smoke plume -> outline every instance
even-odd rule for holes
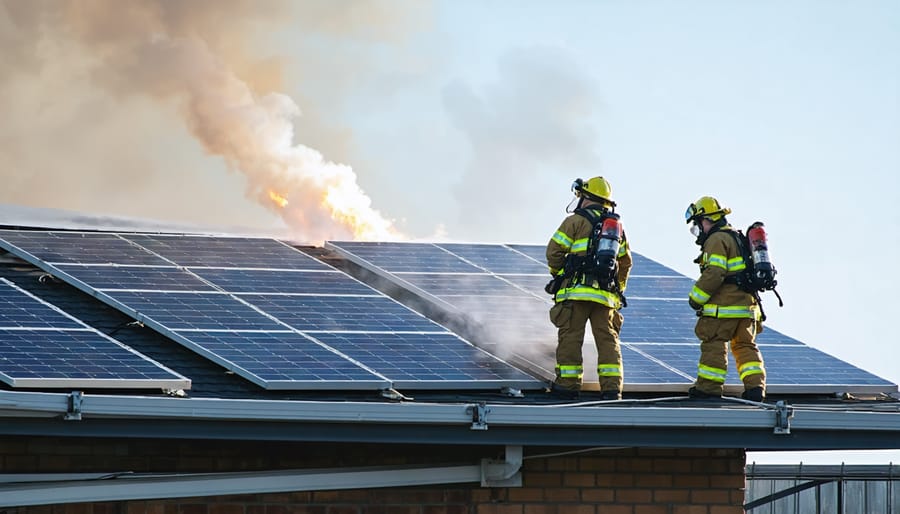
[[[456,127],[462,131],[472,148],[472,158],[453,192],[460,204],[473,206],[461,211],[463,227],[483,230],[480,237],[497,238],[496,227],[514,228],[520,226],[521,210],[538,208],[545,203],[547,189],[567,192],[573,177],[599,174],[599,157],[595,150],[596,134],[591,121],[596,85],[567,51],[549,46],[512,50],[499,59],[497,80],[478,90],[463,82],[455,82],[444,90],[444,103]],[[526,227],[529,234],[534,227]]]
[[[177,221],[244,221],[244,211],[261,219],[280,219],[295,238],[310,241],[351,238],[385,240],[401,237],[391,221],[374,209],[351,167],[331,161],[313,147],[295,142],[294,123],[303,120],[300,109],[293,99],[280,92],[284,70],[278,58],[253,56],[264,51],[256,43],[260,35],[285,22],[310,37],[371,41],[388,39],[395,31],[390,20],[404,20],[386,11],[386,2],[257,2],[248,0],[138,1],[95,0],[0,2],[0,42],[5,50],[0,66],[0,105],[9,115],[0,130],[0,153],[5,183],[2,201],[77,210],[105,210],[128,215],[153,215],[164,211],[188,218]],[[221,157],[231,174],[227,178],[192,171],[198,160],[177,158],[190,152],[182,137],[185,131],[199,141],[206,153]],[[256,203],[256,210],[243,208],[231,198],[217,198],[230,184]],[[183,123],[171,127],[172,105]],[[406,3],[390,3],[391,10],[408,8]],[[168,125],[168,130],[153,131],[146,127]],[[193,209],[215,211],[198,217]],[[323,123],[320,133],[334,130]]]

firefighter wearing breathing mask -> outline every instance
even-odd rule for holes
[[[623,306],[625,286],[632,263],[632,256],[611,197],[611,185],[602,177],[594,177],[588,180],[577,179],[572,187],[578,205],[563,221],[548,243],[545,253],[552,278],[546,289],[554,297],[554,305],[550,311],[550,319],[558,330],[558,341],[556,353],[556,375],[550,394],[563,399],[578,399],[583,377],[583,357],[582,350],[587,322],[590,322],[598,354],[597,368],[602,400],[621,400],[623,381],[621,349],[618,336],[623,319],[618,309]]]
[[[727,353],[730,347],[744,388],[742,398],[759,402],[765,399],[765,372],[762,355],[755,342],[757,331],[761,329],[758,304],[754,296],[738,287],[736,277],[748,264],[743,259],[741,250],[726,217],[732,211],[710,196],[704,196],[688,206],[685,216],[702,254],[694,261],[699,264],[701,273],[689,294],[688,301],[699,317],[694,332],[700,340],[700,356],[697,379],[687,393],[693,398],[718,398],[722,396],[727,372]]]

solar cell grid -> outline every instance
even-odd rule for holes
[[[471,345],[445,328],[363,284],[306,255],[277,241],[256,239],[130,234],[131,242],[118,240],[169,267],[105,266],[74,266],[64,262],[65,270],[38,259],[35,263],[209,358],[264,387],[278,389],[355,388],[382,388],[396,385],[395,377],[383,375],[382,370],[360,368],[353,359],[305,339],[304,333],[366,342],[361,358],[399,377],[408,386],[431,388],[463,387],[485,389],[502,386],[539,388],[544,384],[491,356],[489,368],[497,373],[482,381],[474,371],[460,377],[435,364],[429,373],[420,373],[420,364],[438,358],[443,366],[463,366],[452,358],[475,350]],[[397,351],[389,345],[409,340],[427,347],[431,353],[419,359],[386,363],[369,351],[387,353]],[[424,245],[435,269],[461,268],[479,271],[458,258],[432,245]],[[514,384],[499,384],[496,379],[505,373],[515,378]],[[207,291],[196,284],[212,283],[221,290]],[[138,247],[138,243],[165,258],[160,259]],[[405,353],[416,354],[416,349],[406,346]],[[421,260],[422,255],[414,254],[410,261]],[[10,245],[14,252],[22,250]]]
[[[0,329],[0,377],[13,387],[151,387],[190,388],[190,381],[153,361],[132,351],[92,330],[64,330]]]
[[[211,332],[190,334],[191,341],[212,357],[228,367],[237,364],[253,377],[257,384],[270,389],[295,389],[299,383],[318,383],[321,388],[345,389],[340,383],[349,382],[355,389],[365,383],[377,387],[386,387],[390,385],[387,379],[363,368],[325,348],[312,340],[297,333],[247,332]]]
[[[459,274],[402,273],[397,275],[402,279],[438,297],[468,295],[481,297],[494,296],[521,296],[528,295],[524,291],[505,281],[495,276],[486,274]]]
[[[693,382],[693,379],[669,368],[637,351],[629,345],[622,345],[623,369],[624,377],[629,384],[681,384],[688,385]]]
[[[354,249],[353,254],[377,267],[392,272],[404,272],[409,271],[423,273],[455,272],[462,273],[479,273],[483,271],[433,244],[429,243],[374,243],[340,242],[342,248]]]
[[[0,328],[59,328],[80,329],[85,328],[81,323],[31,296],[11,284],[8,280],[0,278]]]
[[[445,388],[449,385],[460,388],[483,388],[486,381],[513,387],[535,387],[535,379],[488,354],[468,345],[460,344],[460,340],[453,334],[405,334],[323,333],[314,335],[316,339],[365,364],[390,377],[396,386],[423,389]]]
[[[663,276],[676,277],[682,277],[684,276],[672,269],[642,255],[635,252],[632,247],[632,255],[633,265],[631,273],[637,275]]]
[[[224,293],[123,291],[108,291],[107,294],[133,316],[137,319],[153,321],[172,330],[277,330],[286,328],[245,304]]]
[[[14,246],[47,263],[114,264],[132,264],[166,266],[170,263],[119,237],[115,234],[105,233],[21,231],[0,230],[0,239],[7,242],[8,247]]]
[[[518,275],[508,274],[500,275],[501,278],[523,289],[540,298],[545,298],[549,303],[551,300],[551,296],[545,292],[544,288],[551,278],[549,273],[538,275]]]
[[[265,270],[230,268],[189,268],[190,271],[228,292],[237,294],[252,293],[313,294],[311,295],[330,294],[355,295],[377,294],[372,288],[336,270],[318,271],[292,270]]]
[[[471,263],[492,273],[498,274],[509,273],[547,273],[547,267],[545,262],[540,262],[504,246],[485,244],[465,244],[441,243],[436,245],[449,251]]]
[[[447,332],[445,328],[389,298],[377,295],[363,296],[303,296],[246,294],[240,297],[246,301],[294,328],[305,332],[320,331],[366,331]]]
[[[394,259],[381,253],[380,246],[359,243],[347,248],[341,243],[329,243],[352,260],[361,252],[368,257],[355,261],[379,274],[397,277],[415,284],[418,289],[452,304],[471,321],[472,340],[488,348],[516,348],[514,342],[541,347],[555,347],[555,330],[546,318],[551,299],[542,293],[549,276],[545,273],[524,273],[533,269],[530,263],[517,270],[506,258],[505,248],[544,263],[545,245],[488,245],[440,244],[445,248],[533,293],[536,301],[535,307],[517,305],[507,301],[491,301],[484,293],[487,288],[453,281],[453,274],[439,280],[411,280],[411,277],[427,277],[424,266],[403,268],[404,273],[378,264]],[[693,381],[699,356],[699,343],[694,332],[697,317],[687,305],[686,296],[695,280],[634,252],[634,265],[627,289],[629,305],[621,311],[626,319],[621,334],[626,363],[626,387],[644,386],[651,388],[662,385],[682,388]],[[782,363],[782,355],[789,355],[799,361],[810,358],[805,369],[815,369],[817,363],[834,372],[834,376],[847,377],[847,383],[893,391],[895,386],[826,355],[820,355],[810,347],[768,327],[756,338],[772,367],[770,387],[809,391],[823,391],[835,386],[825,383],[820,372],[813,372],[817,377],[796,381],[806,373],[798,366]],[[537,352],[532,348],[515,354],[515,361],[532,361],[539,369],[552,369],[554,360],[553,351]],[[729,385],[740,387],[740,382],[733,370]],[[498,274],[496,268],[524,274]],[[589,329],[585,346],[592,345]],[[467,293],[456,296],[447,293],[456,291]],[[653,351],[645,355],[640,352],[645,348]],[[629,367],[629,359],[637,364]],[[850,366],[852,372],[841,366]]]
[[[147,235],[126,235],[127,238],[181,266],[190,266],[285,269],[322,270],[331,268],[292,247],[271,239],[227,237]]]
[[[807,345],[761,346],[767,373],[767,388],[770,393],[787,392],[827,392],[841,389],[834,386],[854,387],[858,391],[870,387],[872,391],[881,391],[890,386],[889,382]],[[699,344],[641,344],[629,343],[628,346],[665,363],[691,378],[696,375],[700,355]],[[733,357],[729,354],[726,384],[740,389],[742,385],[740,378],[736,371]]]
[[[118,265],[114,266],[107,265],[82,266],[59,264],[56,268],[96,289],[103,290],[121,289],[130,290],[171,290],[194,291],[212,291],[214,288],[191,274],[174,267],[159,267]]]

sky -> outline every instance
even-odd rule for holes
[[[609,180],[633,250],[689,276],[696,276],[696,248],[682,217],[688,203],[710,194],[734,211],[729,218],[740,229],[757,220],[765,221],[784,308],[769,293],[763,296],[770,327],[893,382],[900,383],[897,333],[892,323],[900,280],[890,264],[900,250],[900,58],[900,3],[891,0],[837,1],[536,1],[415,0],[118,2],[108,0],[19,2],[0,0],[0,110],[1,203],[212,226],[313,242],[345,238],[545,244],[564,217],[573,178],[601,175]],[[750,453],[748,463],[900,463],[900,452]]]

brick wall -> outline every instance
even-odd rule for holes
[[[10,508],[0,508],[0,514],[734,514],[743,513],[745,453],[741,450],[689,449],[599,449],[575,453],[554,448],[524,448],[523,487],[508,488],[483,488],[478,484],[263,494]],[[40,473],[116,471],[235,471],[412,464],[477,463],[481,457],[501,457],[504,448],[400,445],[326,444],[150,440],[146,441],[43,438],[0,438],[0,473]]]

